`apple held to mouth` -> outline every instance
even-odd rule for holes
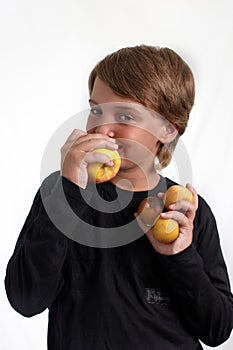
[[[150,196],[150,197],[145,198],[139,205],[138,210],[139,216],[140,218],[146,226],[151,227],[153,226],[156,220],[162,211],[163,209],[163,202],[157,197]]]
[[[120,168],[121,163],[121,159],[119,154],[117,150],[111,150],[103,148],[97,148],[99,149],[95,149],[91,152],[97,152],[105,154],[114,162],[113,166],[109,166],[105,164],[97,162],[95,163],[90,163],[87,168],[89,181],[93,182],[98,184],[99,183],[105,182],[110,180],[116,176]]]

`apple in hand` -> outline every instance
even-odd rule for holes
[[[178,222],[172,219],[166,219],[159,216],[163,209],[163,204],[168,211],[170,205],[179,201],[184,200],[193,203],[194,199],[193,195],[190,190],[182,186],[178,185],[174,185],[169,187],[164,196],[162,204],[159,204],[159,199],[155,197],[149,197],[141,202],[138,209],[139,214],[141,219],[147,226],[151,227],[152,234],[157,241],[168,244],[176,240],[179,235],[179,226]],[[158,203],[158,207],[156,207],[156,203]]]
[[[167,244],[171,243],[176,240],[179,235],[179,227],[178,222],[172,219],[167,219],[160,217],[156,220],[156,221],[152,228],[152,233],[155,239],[161,243],[165,243]]]
[[[105,164],[97,162],[95,163],[90,163],[87,168],[89,181],[96,183],[100,183],[108,181],[115,177],[118,172],[120,168],[121,163],[121,159],[119,154],[117,150],[111,150],[103,148],[97,148],[99,149],[95,149],[91,152],[97,152],[105,154],[109,156],[109,158],[114,162],[113,166],[109,166]]]
[[[164,198],[164,202],[166,209],[169,209],[169,206],[172,204],[178,202],[176,201],[184,200],[189,202],[192,203],[194,202],[194,198],[193,195],[190,190],[185,187],[178,185],[174,185],[170,187],[169,187],[165,194]]]
[[[153,226],[156,220],[162,211],[163,209],[163,204],[162,200],[157,197],[152,196],[145,198],[139,205],[138,209],[138,213],[140,218],[146,226],[151,227]]]

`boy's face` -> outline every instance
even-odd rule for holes
[[[116,139],[122,160],[122,164],[121,168],[129,168],[136,164],[140,166],[144,162],[154,163],[154,159],[156,155],[161,141],[162,141],[164,132],[168,125],[167,121],[153,111],[130,99],[117,95],[102,81],[97,77],[89,100],[91,108],[87,124],[87,133],[99,133],[107,135]]]

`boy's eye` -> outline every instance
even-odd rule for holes
[[[90,110],[91,114],[96,115],[102,115],[102,110],[100,108],[92,107]]]
[[[127,122],[128,122],[134,119],[133,117],[127,114],[119,114],[119,115],[114,115],[115,121],[124,123]],[[103,116],[103,112],[101,108],[97,107],[91,107],[90,110],[91,115],[94,116]]]
[[[125,122],[130,121],[134,119],[129,115],[126,115],[125,114],[121,115],[118,117],[120,121],[121,121]]]

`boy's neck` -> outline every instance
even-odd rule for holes
[[[159,174],[157,173],[155,169],[149,173],[147,173],[147,177],[142,171],[134,172],[125,171],[121,171],[110,181],[118,187],[125,190],[137,192],[150,190],[154,188],[158,185],[160,178]]]

